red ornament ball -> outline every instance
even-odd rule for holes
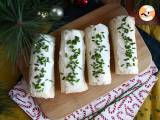
[[[78,6],[82,7],[86,6],[89,2],[89,0],[74,0],[74,4],[78,5]]]

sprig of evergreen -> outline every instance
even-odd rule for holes
[[[27,63],[28,61],[29,55],[31,47],[34,43],[36,39],[35,39],[39,34],[40,33],[44,33],[48,31],[44,30],[48,26],[53,24],[54,28],[55,27],[59,25],[61,21],[57,19],[58,18],[52,16],[52,17],[49,16],[45,18],[42,18],[36,14],[40,11],[44,11],[49,12],[52,8],[53,6],[58,5],[62,6],[64,4],[63,0],[0,0],[0,47],[3,48],[5,55],[15,64],[18,57],[23,56]],[[1,55],[0,53],[1,58],[3,57],[2,53]]]

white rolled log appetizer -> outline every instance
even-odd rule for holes
[[[85,47],[83,37],[84,39],[84,34],[82,31],[72,29],[74,30],[66,30],[61,33],[61,45],[59,55],[59,65],[61,84],[61,92],[66,93],[74,93],[86,91],[88,89],[87,85],[85,81],[84,73],[85,57]]]
[[[30,82],[30,90],[31,96],[35,97],[46,98],[54,98],[55,94],[55,90],[54,81],[55,83],[54,76],[54,53],[55,41],[54,37],[53,37],[49,35],[40,35],[40,36],[37,40],[33,47],[31,54],[30,63],[29,78]]]
[[[111,79],[110,64],[110,50],[109,37],[108,27],[102,24],[97,24],[99,25],[92,25],[89,27],[85,29],[86,37],[85,35],[85,40],[87,52],[86,51],[87,59],[87,67],[88,71],[89,83],[91,85],[106,85],[111,83]]]
[[[116,73],[119,74],[138,74],[138,67],[137,50],[135,34],[135,21],[133,17],[127,16],[119,16],[117,17],[112,19],[109,24],[111,33],[111,35],[113,43],[114,53],[115,61],[115,65]]]

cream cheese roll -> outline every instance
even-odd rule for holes
[[[61,83],[61,92],[66,93],[74,93],[86,91],[88,89],[87,85],[85,81],[84,73],[85,63],[85,51],[84,38],[84,34],[82,31],[73,29],[71,30],[64,30],[61,34],[61,45],[59,55],[59,67]]]
[[[35,97],[46,98],[54,98],[55,94],[55,90],[54,81],[55,83],[54,76],[54,52],[55,42],[55,38],[49,35],[40,35],[40,36],[37,40],[33,47],[32,51],[31,52],[30,65],[29,76],[30,90],[31,96]]]
[[[89,27],[85,29],[85,40],[87,52],[86,51],[87,61],[87,67],[88,71],[89,83],[91,85],[106,85],[111,83],[111,79],[110,64],[110,51],[109,36],[108,27],[102,24],[98,24],[96,25],[92,25]]]
[[[116,73],[119,74],[138,74],[138,67],[137,50],[135,34],[135,21],[133,17],[127,16],[119,16],[117,17],[112,19],[109,24],[110,30],[111,31],[111,35],[113,43],[114,51],[115,65]]]

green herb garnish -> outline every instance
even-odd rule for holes
[[[32,83],[35,89],[39,91],[39,92],[43,91],[45,84],[45,82],[41,82],[44,77],[46,73],[46,70],[44,68],[49,61],[49,57],[45,57],[42,53],[42,51],[47,52],[48,52],[49,46],[45,44],[44,40],[45,41],[46,41],[42,36],[36,43],[34,46],[33,54],[36,54],[37,61],[38,62],[34,63],[35,67],[34,69],[36,72],[37,73],[34,77],[35,80],[36,78],[36,82],[34,84],[34,82]]]
[[[75,70],[77,69],[75,68],[83,69],[77,65],[79,65],[78,56],[79,56],[81,52],[80,48],[75,48],[75,44],[76,46],[80,41],[79,37],[78,36],[74,36],[76,37],[72,40],[68,40],[67,43],[67,44],[73,53],[72,55],[68,56],[67,52],[66,54],[65,52],[65,57],[68,57],[69,61],[69,62],[66,67],[67,68],[68,68],[72,71],[70,72],[69,72],[67,76],[63,76],[62,80],[65,80],[69,82],[73,85],[75,84],[73,83],[79,82],[80,79],[76,79],[76,75],[78,75],[78,74]]]
[[[92,74],[95,78],[98,78],[100,74],[105,74],[103,66],[104,66],[104,63],[105,65],[103,58],[102,60],[101,52],[103,51],[107,51],[106,48],[107,47],[103,45],[102,42],[105,37],[104,34],[104,32],[101,32],[96,34],[94,35],[96,36],[92,36],[92,42],[93,42],[95,43],[97,47],[93,53],[92,55],[90,51],[91,60],[92,59],[94,60],[92,64],[91,65],[93,69]]]
[[[40,83],[36,83],[32,82],[32,84],[36,90],[40,92],[44,90],[44,88],[45,82]]]
[[[116,29],[121,31],[118,31],[121,35],[124,41],[125,45],[125,52],[126,58],[123,60],[126,61],[126,64],[122,64],[121,67],[124,67],[125,65],[126,68],[130,66],[135,66],[135,59],[137,59],[133,56],[132,52],[133,54],[133,49],[136,49],[133,47],[132,46],[136,43],[132,42],[132,38],[129,37],[125,34],[129,32],[129,31],[133,31],[133,28],[132,30],[129,24],[126,24],[127,17],[125,16],[126,17],[122,18],[122,22],[121,25]],[[129,62],[131,58],[133,62],[132,64],[130,63]]]

